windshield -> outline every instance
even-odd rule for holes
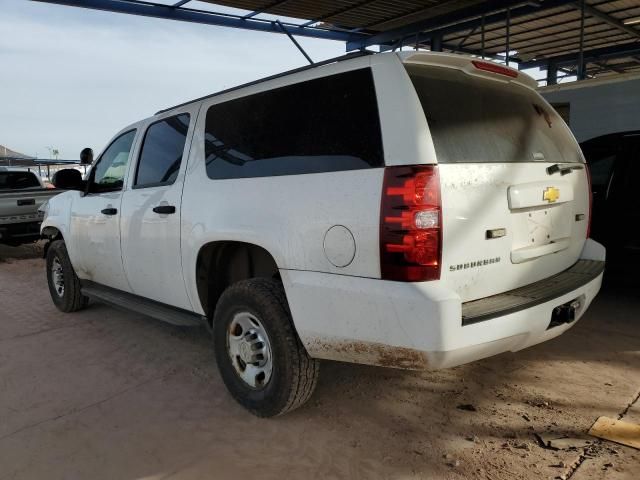
[[[30,172],[0,172],[0,190],[28,189],[31,188],[41,188],[38,180],[34,174]]]
[[[520,85],[475,77],[458,70],[442,67],[407,65],[407,70],[420,100],[430,129],[439,163],[464,162],[486,163],[533,162],[573,163],[582,161],[579,151],[566,125],[554,110],[546,104],[538,94]]]

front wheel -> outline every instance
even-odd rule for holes
[[[87,306],[88,302],[88,298],[82,295],[80,283],[71,263],[63,240],[56,240],[51,243],[47,251],[46,262],[48,284],[51,297],[54,303],[58,309],[66,313],[78,311]]]
[[[257,278],[239,282],[229,287],[222,295],[216,308],[213,327],[215,350],[218,367],[224,382],[233,397],[242,405],[257,416],[268,417],[279,415],[299,407],[309,399],[316,385],[319,372],[319,362],[309,357],[294,330],[283,286],[273,279]]]

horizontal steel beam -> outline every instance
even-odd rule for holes
[[[134,0],[32,0],[32,1],[77,7],[156,18],[219,26],[283,34],[282,30],[275,22],[263,19],[243,18],[239,16],[219,13]],[[308,26],[304,27],[299,25],[283,22],[288,32],[294,35],[330,40],[344,41],[346,42],[366,38],[363,34],[324,29]]]
[[[640,42],[634,42],[625,44],[599,48],[584,51],[584,58],[585,62],[590,62],[596,60],[604,60],[608,59],[628,57],[640,54]],[[558,65],[570,65],[575,64],[578,60],[578,52],[573,52],[563,55],[553,56],[520,63],[519,68],[523,69],[539,67],[545,67],[550,61]]]

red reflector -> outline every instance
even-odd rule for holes
[[[414,282],[440,279],[441,265],[441,206],[438,167],[434,165],[386,167],[382,196],[380,238],[381,275],[383,279]]]
[[[517,78],[519,74],[518,71],[512,69],[492,62],[487,62],[483,61],[473,60],[472,63],[477,69],[508,76],[513,78]]]
[[[593,197],[592,182],[590,168],[588,164],[585,164],[585,168],[588,182],[589,206],[588,222],[587,229],[586,238],[590,238],[590,233],[592,220],[593,202]]]

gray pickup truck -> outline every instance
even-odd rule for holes
[[[41,205],[60,192],[59,190],[45,188],[40,178],[32,172],[24,170],[18,170],[0,167],[0,243],[14,246],[35,241],[40,238],[40,227],[43,217],[43,213],[38,211]]]

